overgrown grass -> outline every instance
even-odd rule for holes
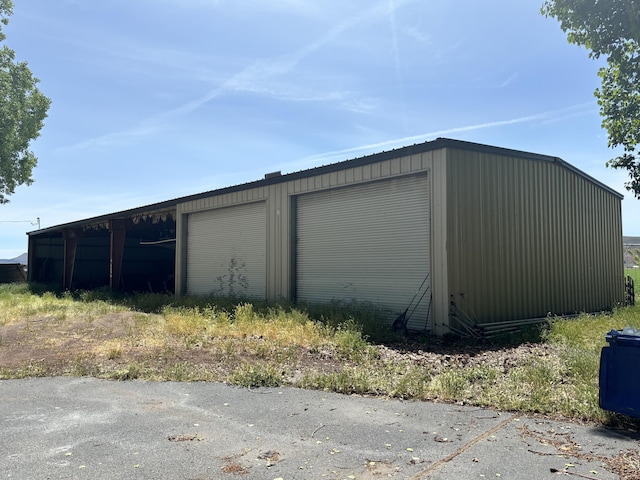
[[[31,322],[47,317],[57,326],[49,334],[64,331],[50,345],[57,346],[71,335],[62,327],[83,321],[88,325],[106,314],[130,311],[117,333],[107,331],[81,342],[78,350],[57,361],[31,360],[13,368],[0,365],[0,378],[22,378],[32,376],[57,375],[93,376],[121,380],[139,379],[189,381],[222,381],[251,388],[287,385],[346,393],[368,394],[420,400],[436,399],[521,412],[547,414],[614,425],[639,425],[624,417],[601,410],[598,406],[598,379],[599,357],[608,331],[626,326],[640,327],[640,307],[621,308],[609,314],[583,315],[571,320],[554,319],[545,329],[525,332],[519,339],[509,336],[480,347],[494,352],[511,348],[516,341],[535,342],[544,347],[539,355],[524,356],[511,365],[459,361],[441,368],[414,360],[409,354],[389,357],[378,343],[391,335],[389,328],[376,319],[377,312],[367,307],[342,309],[335,305],[302,308],[264,303],[250,303],[199,297],[177,298],[165,295],[112,296],[108,291],[58,293],[23,285],[0,285],[0,349],[9,347],[2,340],[2,328],[18,324],[28,336]],[[449,348],[452,357],[465,357],[461,352],[471,344],[450,340]],[[433,344],[431,339],[419,339],[421,348],[427,352]],[[50,331],[33,333],[46,336]]]
[[[20,284],[9,284],[0,286],[0,326],[3,326],[37,317],[46,317],[61,321],[73,318],[74,320],[83,319],[90,320],[107,313],[126,310],[126,308],[107,301],[78,302],[74,296],[68,293],[58,295],[53,292],[47,291],[38,294],[34,293],[28,284],[22,283]]]
[[[625,276],[630,276],[633,278],[636,289],[640,288],[640,268],[625,268]]]

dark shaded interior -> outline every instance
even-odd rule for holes
[[[145,218],[128,218],[119,220],[125,233],[119,237],[112,226],[111,222],[84,226],[71,229],[61,229],[38,234],[32,234],[30,240],[29,281],[50,284],[66,289],[74,290],[106,287],[127,292],[175,292],[175,254],[176,222],[172,215],[156,217],[150,215]],[[123,245],[119,279],[111,279],[112,266],[114,272],[118,271],[117,264],[118,256],[113,253],[119,242]]]

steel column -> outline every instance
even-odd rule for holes
[[[71,229],[63,229],[64,249],[63,284],[64,290],[69,290],[71,288],[73,280],[73,273],[74,269],[78,238],[78,231]]]
[[[111,233],[110,246],[110,290],[120,290],[122,282],[122,265],[125,241],[126,233],[126,229],[125,220],[119,219],[114,219],[109,221],[109,228]]]

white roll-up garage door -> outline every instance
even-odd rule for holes
[[[266,209],[265,202],[260,202],[193,213],[188,216],[187,288],[188,294],[210,294],[246,298],[266,298]]]
[[[390,321],[409,308],[408,327],[415,330],[429,329],[428,314],[430,304],[429,253],[429,186],[427,173],[302,195],[297,198],[296,296],[298,300],[321,303],[334,302],[361,302],[380,307]]]

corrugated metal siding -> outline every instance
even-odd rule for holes
[[[434,164],[434,158],[443,158],[443,152],[440,150],[427,152],[386,160],[380,163],[348,168],[312,177],[307,177],[261,187],[192,200],[178,204],[176,227],[178,232],[176,253],[176,287],[178,292],[186,293],[187,275],[188,240],[189,235],[187,218],[191,214],[225,206],[239,205],[244,203],[262,200],[266,202],[268,220],[267,227],[267,298],[276,300],[290,299],[293,288],[291,270],[292,246],[291,235],[292,217],[291,198],[299,194],[323,190],[342,186],[355,185],[375,180],[380,180],[430,170]]]
[[[144,245],[140,243],[140,238],[131,233],[127,233],[123,255],[122,276],[123,287],[129,290],[161,292],[172,291],[174,287],[174,280],[173,273],[175,262],[175,245],[171,244],[159,245]]]
[[[13,264],[0,264],[0,284],[4,283],[25,282],[27,278],[26,272],[23,265],[19,264],[11,263]]]
[[[429,187],[427,174],[416,176],[407,176],[350,187],[333,189],[299,196],[297,202],[297,253],[296,258],[297,299],[324,304],[334,301],[342,303],[369,303],[387,312],[390,321],[409,307],[413,296],[422,286],[409,311],[411,315],[408,327],[415,330],[427,329],[428,308],[430,304],[430,283],[427,278],[429,273],[430,236],[429,223]]]
[[[266,206],[264,201],[231,207],[211,210],[190,214],[188,219],[187,290],[190,294],[213,294],[223,296],[235,296],[243,298],[266,298]]]
[[[567,314],[584,311],[596,311],[610,308],[623,300],[622,234],[619,198],[557,163],[465,151],[447,150],[448,270],[450,299],[460,313],[480,323],[542,317],[548,314]]]
[[[77,288],[90,289],[109,285],[109,268],[110,260],[109,251],[110,239],[108,235],[101,236],[82,236],[78,238],[73,275],[73,286]]]
[[[268,212],[267,237],[267,298],[274,300],[288,300],[291,289],[291,237],[291,231],[292,223],[290,217],[290,207],[291,201],[286,189],[273,184],[269,189],[267,205]]]
[[[34,282],[62,284],[63,280],[64,258],[64,241],[60,235],[55,237],[45,237],[37,238],[30,242],[33,252],[30,252],[29,267],[29,280]]]

